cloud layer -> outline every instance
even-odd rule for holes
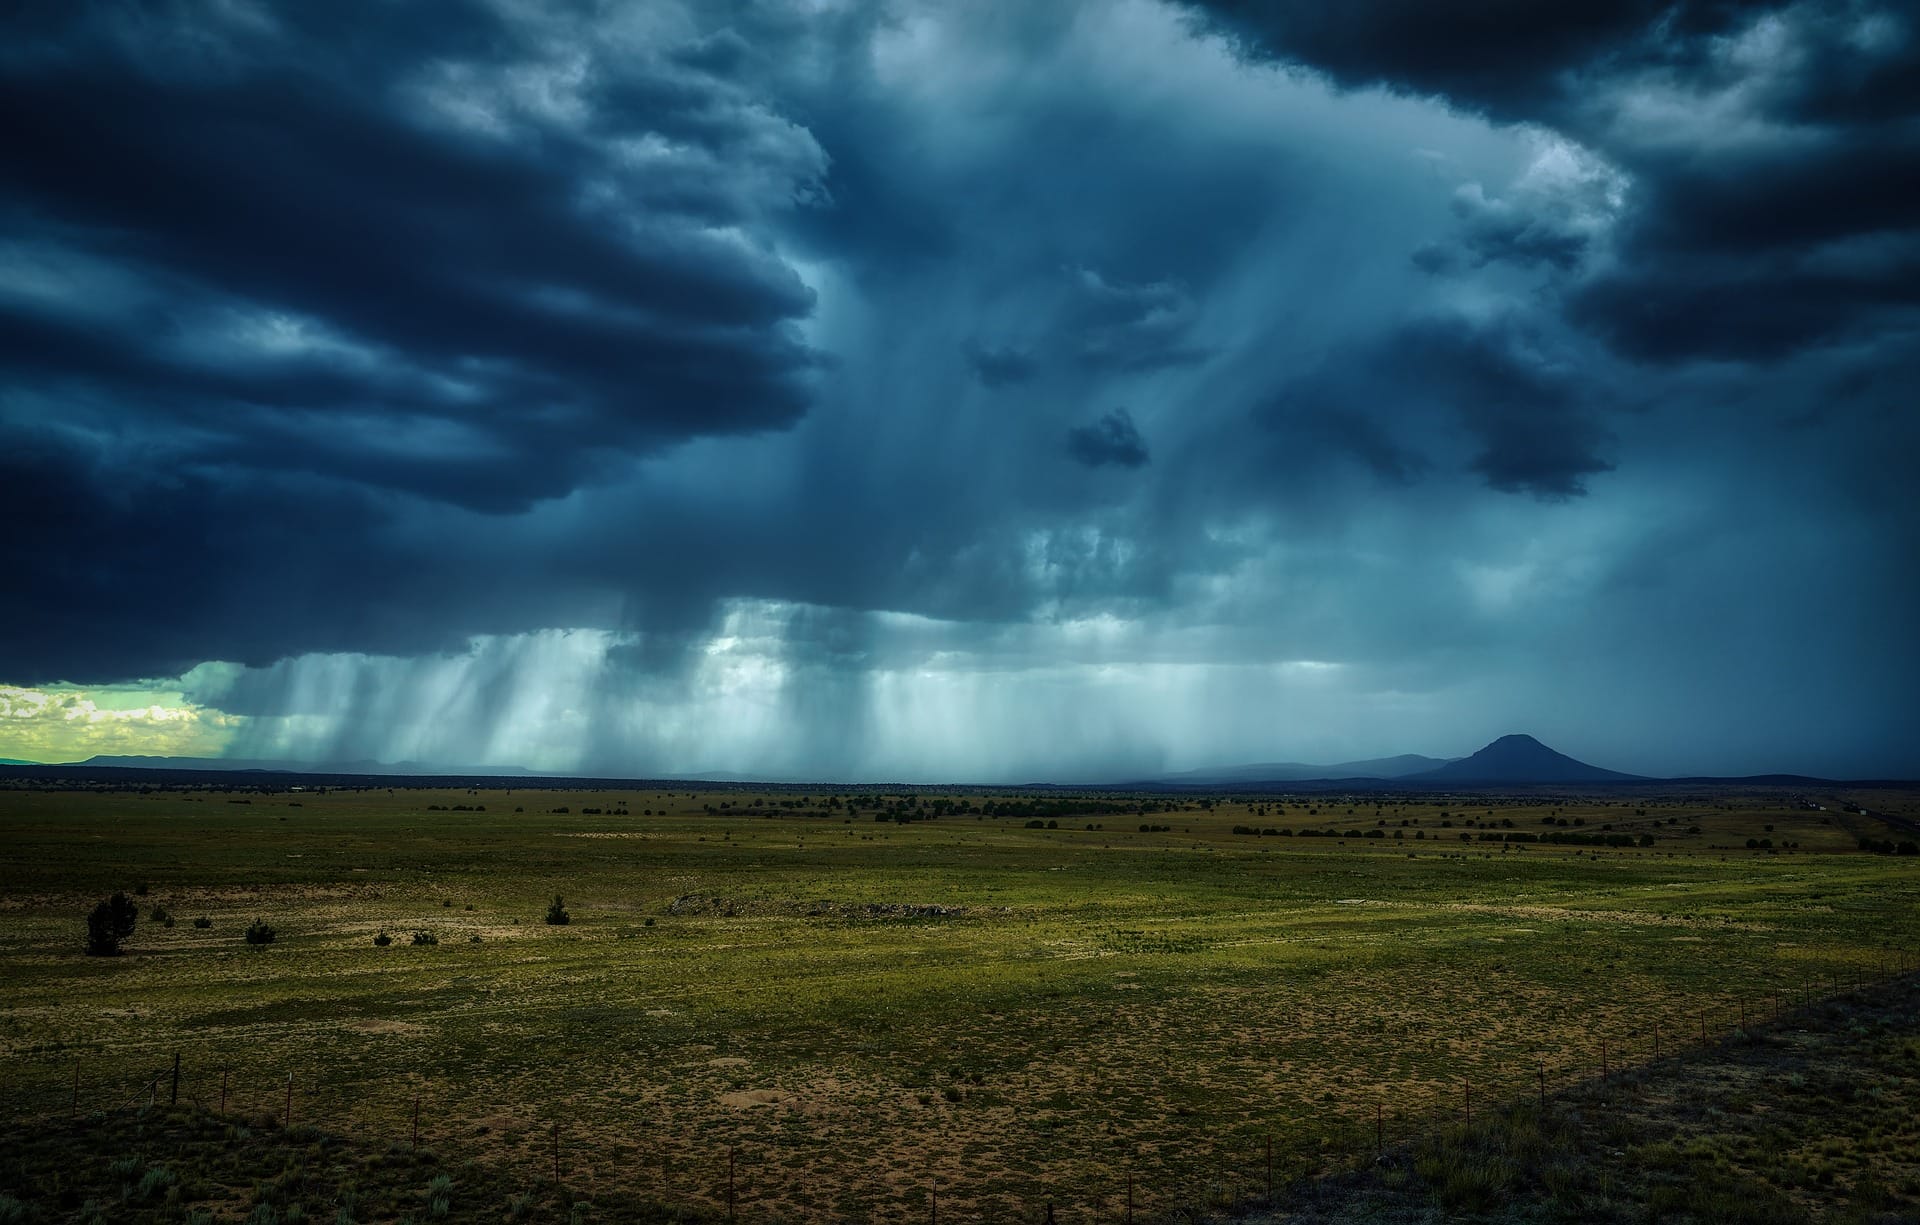
[[[44,5],[14,19],[0,56],[0,106],[22,120],[0,191],[0,480],[23,528],[0,537],[0,565],[27,598],[0,602],[0,678],[22,685],[178,677],[210,659],[242,665],[195,697],[245,723],[235,752],[627,769],[1006,777],[1258,757],[1469,751],[1461,729],[1553,731],[1618,768],[1920,770],[1899,679],[1914,677],[1920,519],[1898,457],[1920,451],[1907,399],[1915,364],[1920,32],[1900,8],[1872,3],[1495,5],[1466,18],[1396,1],[1350,5],[833,3],[804,18],[773,5],[519,6],[472,1],[455,16],[186,3],[148,12]]]

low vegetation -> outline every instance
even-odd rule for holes
[[[1205,1199],[1211,1211],[1248,1210],[1269,1139],[1282,1174],[1336,1173],[1379,1118],[1391,1147],[1420,1125],[1457,1116],[1470,1081],[1476,1113],[1522,1098],[1541,1066],[1555,1091],[1734,1034],[1916,961],[1920,889],[1908,859],[1858,849],[1899,832],[1839,802],[1900,815],[1913,797],[1713,793],[1467,796],[1075,797],[914,792],[858,795],[730,790],[490,794],[381,788],[248,794],[242,806],[213,791],[1,791],[0,1106],[24,1128],[202,1117],[168,1112],[172,1054],[182,1055],[178,1110],[206,1110],[239,1165],[354,1136],[350,1165],[334,1175],[309,1151],[298,1190],[274,1195],[156,1146],[113,1184],[135,1187],[155,1161],[174,1173],[169,1211],[337,1218],[350,1184],[355,1220],[431,1214],[430,1176],[453,1178],[447,1213],[499,1219],[513,1195],[531,1220],[643,1201],[717,1213],[728,1193],[757,1220],[917,1218],[933,1201],[956,1219],[1026,1220],[1051,1199],[1065,1220],[1116,1219],[1130,1171],[1143,1222]],[[142,909],[204,916],[212,927],[143,925],[112,960],[83,955],[79,922],[132,880]],[[1834,1202],[1861,1203],[1843,1160],[1874,1158],[1888,1136],[1833,1132]],[[99,1183],[54,1216],[116,1215]],[[254,957],[233,936],[254,924],[277,938]],[[1433,1188],[1408,1157],[1406,1185]],[[1904,1195],[1890,1166],[1874,1183]]]

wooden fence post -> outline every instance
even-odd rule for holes
[[[294,1076],[290,1071],[287,1076],[286,1093],[285,1120],[283,1125],[290,1128],[291,1120],[291,1109],[293,1092]]]
[[[220,1104],[220,1114],[225,1115],[227,1108],[228,1096],[229,1070],[223,1068]]]
[[[420,1094],[416,1092],[413,1104],[412,1118],[411,1151],[417,1153],[419,1132],[420,1100]]]
[[[170,1105],[177,1105],[180,1073],[181,1055],[176,1051],[173,1060],[170,1089]]]

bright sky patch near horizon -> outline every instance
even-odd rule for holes
[[[1891,0],[1316,6],[1125,0],[940,6],[903,0],[535,6],[464,0],[433,11],[190,1],[161,10],[30,4],[0,20],[0,88],[18,129],[0,191],[0,470],[16,522],[1,538],[0,756],[52,761],[108,752],[666,775],[718,772],[828,779],[1104,780],[1236,762],[1462,754],[1516,730],[1595,763],[1641,773],[1918,774],[1920,423],[1920,21]]]

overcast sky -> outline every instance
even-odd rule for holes
[[[314,761],[397,760],[647,775],[725,771],[813,779],[1115,779],[1232,762],[1463,753],[1512,730],[1624,771],[1920,776],[1920,17],[1905,3],[1222,2],[256,4],[25,5],[0,18],[0,107],[8,133],[0,196],[1,754],[45,761],[141,751]]]

